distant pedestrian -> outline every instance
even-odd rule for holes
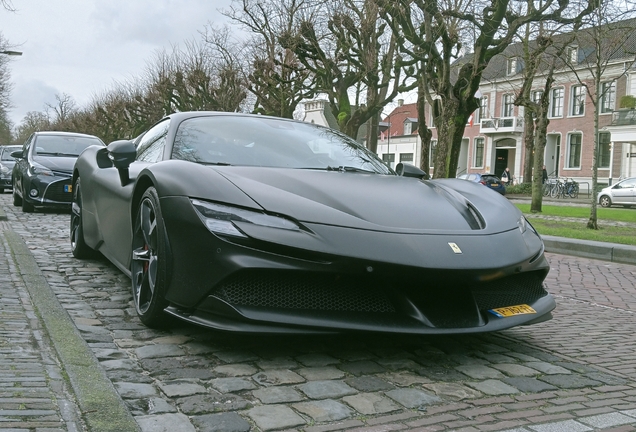
[[[507,166],[501,177],[503,183],[507,185],[512,185],[513,183],[513,177],[508,167]]]
[[[544,166],[543,164],[542,173],[542,183],[545,184],[548,180],[548,175],[545,164]]]

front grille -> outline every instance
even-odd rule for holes
[[[522,273],[499,279],[472,288],[472,294],[480,310],[487,310],[499,307],[511,306],[523,304],[531,304],[540,298],[548,294],[543,286],[543,274],[536,272],[530,272],[526,273]]]
[[[50,184],[47,187],[43,198],[48,200],[60,202],[66,202],[70,203],[72,199],[72,193],[64,191],[66,185],[67,190],[71,183],[71,179],[69,177],[68,179],[60,180]]]
[[[380,288],[376,282],[364,277],[341,277],[330,275],[299,273],[285,273],[254,271],[246,271],[232,277],[219,287],[214,295],[236,306],[242,306],[317,311],[360,312],[375,312],[386,313],[395,312],[395,308],[389,300],[380,292]]]

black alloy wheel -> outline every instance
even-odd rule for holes
[[[165,299],[165,293],[167,281],[167,264],[170,263],[165,230],[157,193],[155,187],[151,187],[146,190],[141,199],[134,224],[133,231],[131,273],[133,297],[138,316],[147,327],[160,327],[166,324],[166,316],[163,311],[168,304]]]
[[[17,193],[17,188],[15,184],[15,180],[13,180],[13,188],[12,192],[13,198],[13,206],[21,206],[22,204],[22,199]]]
[[[82,209],[82,200],[80,178],[78,177],[73,186],[73,192],[70,223],[70,235],[71,249],[73,256],[79,259],[91,258],[95,256],[96,252],[85,243],[83,230]]]

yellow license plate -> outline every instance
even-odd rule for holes
[[[495,187],[500,186],[496,183],[491,183],[491,186]]]
[[[520,305],[498,308],[489,310],[489,312],[501,318],[509,317],[518,315],[529,314],[534,314],[537,312],[533,308],[528,305],[524,304]]]
[[[64,185],[64,192],[72,193],[72,185]]]

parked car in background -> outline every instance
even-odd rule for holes
[[[14,151],[21,149],[21,146],[17,145],[9,145],[5,146],[0,146],[0,193],[3,193],[5,189],[12,189],[12,173],[13,167],[15,163],[15,158],[10,154]]]
[[[483,193],[483,186],[458,179],[431,179],[418,168],[400,163],[393,172],[375,154],[340,132],[306,122],[256,115],[209,112],[182,112],[167,116],[134,141],[116,141],[105,147],[91,146],[78,157],[73,175],[73,199],[69,233],[71,251],[76,258],[88,258],[97,250],[131,278],[131,291],[137,314],[145,326],[164,326],[168,314],[199,325],[226,331],[285,333],[331,333],[341,331],[370,331],[415,334],[441,334],[487,332],[548,320],[556,303],[542,285],[549,270],[541,238],[515,206],[499,194]]]
[[[609,186],[601,190],[598,194],[598,203],[603,207],[609,207],[613,205],[622,205],[628,207],[636,204],[636,177],[632,177],[623,180],[611,186]]]
[[[497,176],[493,174],[487,174],[472,173],[468,174],[461,174],[458,178],[470,181],[484,185],[493,190],[500,193],[502,195],[506,195],[506,188],[504,182]]]
[[[103,142],[95,136],[77,133],[61,132],[36,132],[31,135],[20,149],[10,153],[16,160],[12,173],[13,191],[13,205],[22,207],[23,212],[31,212],[36,208],[51,208],[70,209],[72,196],[72,187],[71,178],[73,167],[78,156],[86,148],[93,145],[106,146]]]

